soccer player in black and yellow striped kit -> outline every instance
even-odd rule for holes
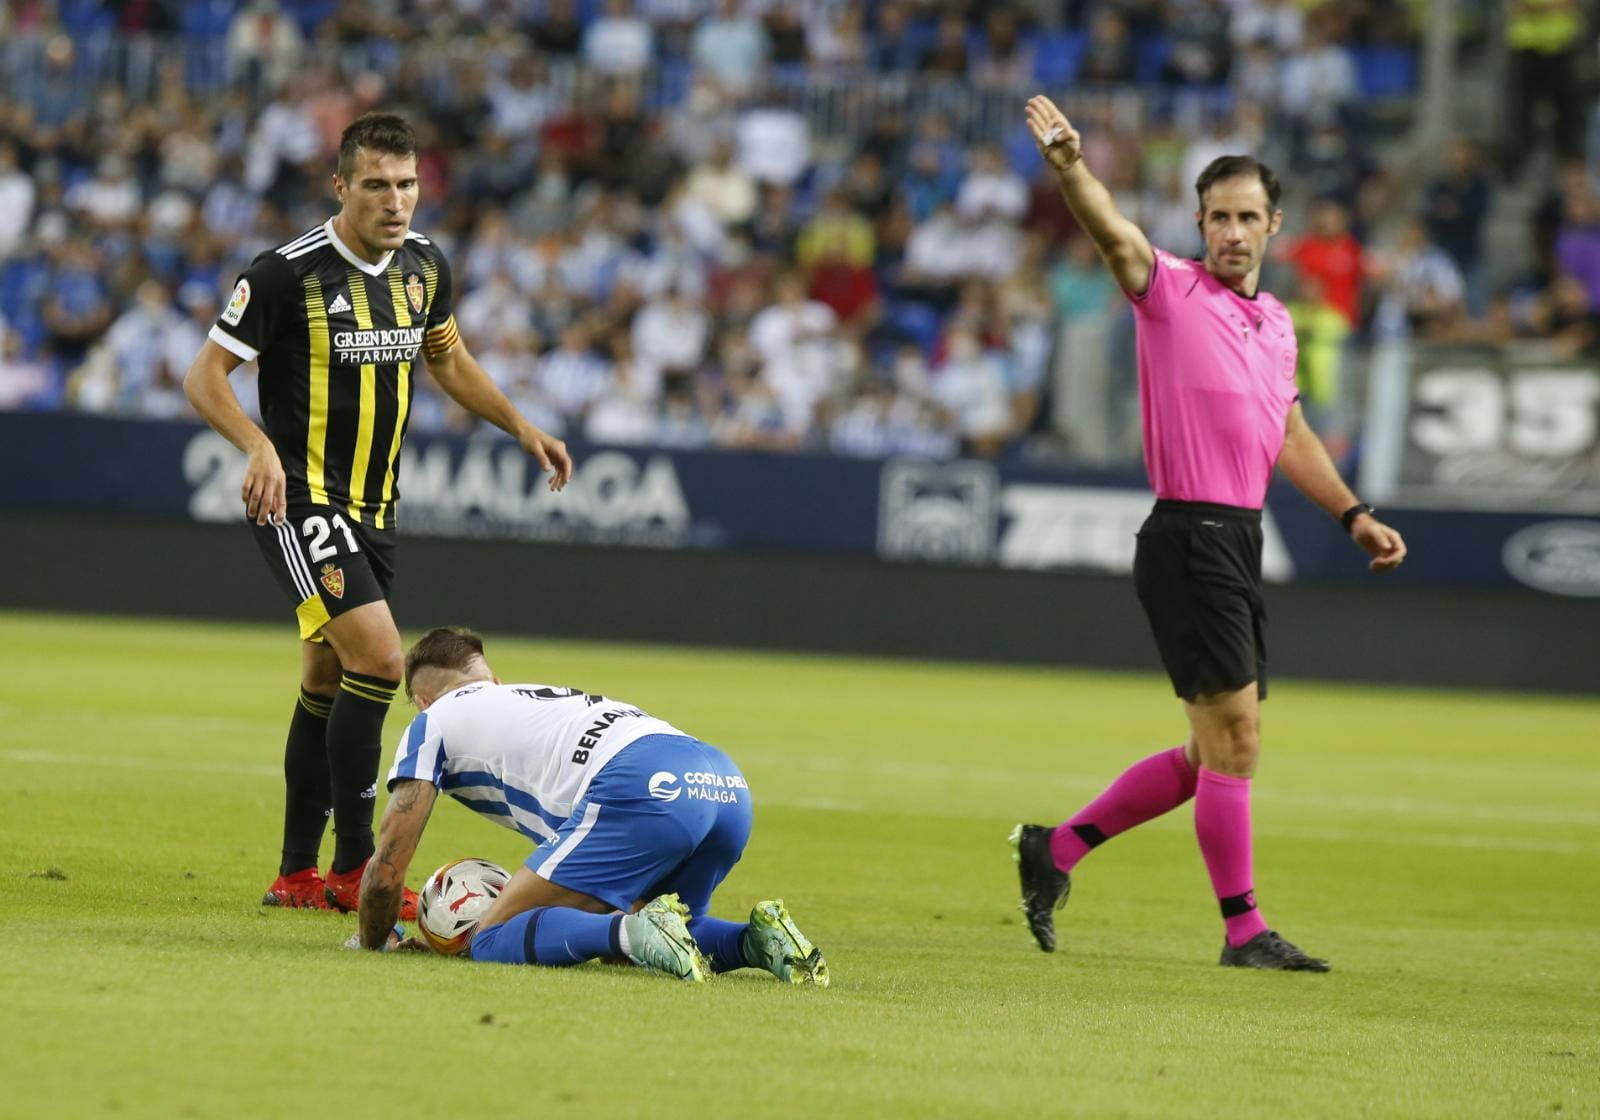
[[[241,497],[263,555],[295,607],[302,644],[302,682],[285,749],[286,807],[280,873],[262,901],[268,905],[355,910],[363,871],[374,850],[372,828],[384,717],[403,670],[400,638],[387,601],[393,577],[399,465],[418,357],[441,388],[465,408],[512,434],[561,490],[573,468],[565,445],[522,418],[468,352],[455,327],[450,269],[439,247],[409,228],[418,195],[415,133],[403,118],[372,112],[344,131],[333,185],[342,210],[324,224],[252,261],[186,377],[186,394],[204,420],[249,456]],[[256,360],[264,431],[244,413],[227,380],[232,368]],[[335,853],[326,878],[317,870],[322,836],[329,813],[335,822]],[[414,897],[407,892],[406,917],[414,916]]]

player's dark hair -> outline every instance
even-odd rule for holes
[[[1269,198],[1269,211],[1278,210],[1281,193],[1281,185],[1272,170],[1254,157],[1246,155],[1231,155],[1219,157],[1208,164],[1199,176],[1195,184],[1201,211],[1205,209],[1205,200],[1208,190],[1218,181],[1257,175]]]
[[[415,671],[426,668],[438,668],[465,672],[474,658],[483,656],[484,649],[481,637],[467,627],[449,626],[433,628],[417,641],[406,654],[404,666],[404,690],[408,700],[414,700],[412,693],[412,681]]]
[[[358,118],[345,128],[341,136],[339,149],[338,174],[347,182],[353,173],[358,148],[398,156],[415,156],[417,152],[417,138],[414,129],[404,118],[390,113],[370,112]]]

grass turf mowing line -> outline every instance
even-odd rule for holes
[[[1060,820],[1134,759],[1182,738],[1181,715],[1156,677],[490,639],[489,652],[502,677],[565,683],[626,698],[730,750],[751,780],[758,810],[751,848],[717,898],[716,913],[739,916],[759,897],[782,895],[831,961],[832,990],[790,990],[752,972],[697,990],[618,969],[536,970],[341,952],[351,917],[263,910],[255,902],[272,875],[281,808],[278,758],[297,679],[293,640],[277,629],[16,615],[0,618],[0,726],[0,992],[0,1077],[8,1116],[275,1116],[299,1106],[342,1116],[593,1109],[621,1115],[708,1116],[775,1101],[776,1114],[1235,1116],[1587,1116],[1600,1110],[1596,856],[1600,854],[1600,703],[1537,697],[1475,696],[1283,682],[1265,709],[1264,763],[1257,791],[1258,883],[1268,919],[1337,969],[1328,977],[1256,975],[1215,967],[1222,935],[1185,809],[1112,841],[1081,865],[1054,957],[1037,952],[1020,921],[1004,835],[1015,819]],[[437,808],[410,878],[463,853],[515,864],[526,852],[518,838],[453,805]],[[408,710],[396,705],[386,731],[386,763]]]

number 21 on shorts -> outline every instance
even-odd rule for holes
[[[338,554],[338,543],[329,543],[334,529],[341,532],[352,554],[360,551],[354,534],[341,514],[334,514],[331,520],[320,515],[308,516],[301,524],[300,531],[302,536],[307,539],[307,550],[309,559],[313,564]]]

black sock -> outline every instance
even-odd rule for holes
[[[386,714],[399,682],[348,671],[344,672],[327,726],[326,746],[328,766],[332,779],[332,802],[335,830],[334,873],[346,873],[361,865],[374,851],[372,828],[376,795],[376,781],[382,753],[381,735]]]
[[[333,699],[309,693],[302,688],[291,720],[284,756],[286,795],[280,874],[286,875],[317,866],[321,842],[332,801],[327,749],[327,728]]]

